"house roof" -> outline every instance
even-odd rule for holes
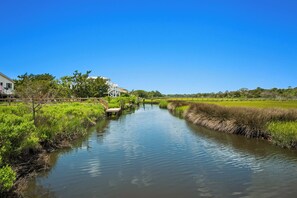
[[[0,72],[0,75],[9,80],[13,82],[13,80],[7,76]]]
[[[119,91],[122,93],[128,93],[128,90],[127,90],[123,88],[119,88]]]

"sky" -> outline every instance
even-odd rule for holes
[[[91,70],[91,76],[103,76],[111,78],[114,82],[129,90],[137,89],[152,90],[158,90],[165,94],[182,93],[215,92],[245,88],[252,89],[257,87],[270,88],[276,87],[285,88],[289,86],[297,87],[297,0],[291,0],[166,0],[52,0],[48,1],[32,0],[0,0],[0,71],[13,79],[26,72],[35,74],[50,73],[58,78],[66,75],[70,75],[76,70],[83,72]]]

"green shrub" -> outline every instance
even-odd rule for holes
[[[83,135],[87,132],[87,127],[94,124],[100,118],[104,116],[104,109],[101,104],[97,103],[83,102],[85,103],[67,103],[44,105],[40,111],[38,111],[36,125],[34,125],[30,109],[24,104],[9,106],[0,106],[0,168],[0,184],[3,189],[9,189],[12,185],[15,178],[15,174],[9,166],[11,159],[23,152],[41,147],[41,142],[53,142],[58,141],[61,139],[70,139],[76,135]]]
[[[59,138],[69,136],[76,134],[81,134],[83,135],[86,131],[86,127],[93,124],[100,118],[104,115],[104,109],[101,104],[89,103],[61,103],[63,104],[50,105],[44,106],[38,116],[37,123],[37,127],[39,132],[40,138],[44,141],[53,140],[57,137]]]
[[[22,150],[30,148],[34,148],[38,143],[37,132],[32,120],[32,117],[29,111],[25,111],[22,107],[18,110],[14,106],[10,107],[0,108],[0,153],[2,162],[7,162],[10,156],[19,154]]]
[[[138,103],[137,98],[136,96],[130,96],[128,97],[119,97],[113,98],[109,97],[107,98],[108,100],[108,107],[111,108],[121,108],[119,107],[123,108],[127,105],[125,104],[134,104]]]
[[[8,190],[13,186],[14,182],[16,179],[16,174],[12,169],[10,166],[7,165],[1,168],[0,169],[0,191]]]

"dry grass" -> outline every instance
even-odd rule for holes
[[[219,131],[224,132],[243,135],[247,137],[260,138],[272,140],[275,143],[283,146],[284,147],[295,147],[297,141],[293,140],[288,140],[289,136],[291,137],[292,131],[292,127],[272,127],[271,123],[281,123],[297,123],[297,109],[264,108],[266,109],[240,107],[227,107],[213,104],[201,103],[189,103],[182,101],[172,102],[168,105],[168,110],[174,111],[180,107],[189,106],[183,114],[186,119],[195,124]],[[288,129],[288,131],[284,131],[284,129]],[[291,143],[287,144],[287,142]]]

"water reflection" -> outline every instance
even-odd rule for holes
[[[44,197],[40,195],[63,197],[185,197],[278,197],[289,197],[297,194],[295,187],[297,172],[296,152],[279,148],[260,140],[247,139],[243,137],[211,131],[188,123],[171,115],[167,110],[162,110],[154,105],[145,105],[145,108],[141,108],[132,114],[127,114],[115,120],[103,121],[93,128],[88,137],[76,142],[72,149],[67,149],[51,155],[53,167],[51,171],[40,175],[31,181],[26,192],[26,197]]]

